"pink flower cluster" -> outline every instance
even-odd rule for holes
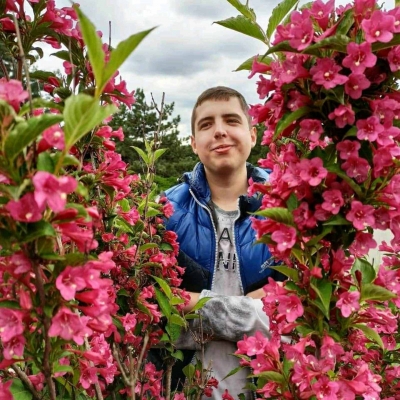
[[[265,397],[346,399],[373,398],[395,399],[400,387],[399,368],[384,356],[384,351],[394,351],[398,334],[400,295],[400,169],[400,95],[395,84],[395,73],[399,70],[400,48],[397,44],[400,20],[400,7],[387,11],[378,7],[374,0],[360,1],[335,9],[333,1],[316,0],[308,7],[292,12],[287,24],[278,26],[271,53],[278,52],[280,56],[263,63],[255,57],[250,77],[261,72],[256,91],[265,102],[251,107],[250,111],[255,123],[264,123],[266,128],[262,142],[270,147],[266,158],[259,161],[260,165],[271,170],[269,182],[264,186],[251,182],[249,193],[261,192],[263,196],[261,211],[253,219],[253,226],[260,240],[267,243],[274,257],[284,263],[275,267],[290,278],[282,287],[271,280],[265,287],[264,309],[270,320],[272,338],[250,337],[239,343],[238,353],[254,358],[241,360],[256,373],[273,371],[282,375],[282,379],[293,391],[283,392],[284,384],[278,379],[268,383],[258,391]],[[393,238],[379,247],[387,253],[379,267],[365,258],[378,245],[373,235],[374,230],[389,230]],[[279,360],[283,353],[286,361],[294,363],[288,378]],[[294,338],[292,343],[280,344],[280,337],[285,342],[285,334]],[[341,45],[332,44],[341,37]]]

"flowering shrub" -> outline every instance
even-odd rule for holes
[[[172,393],[161,384],[165,374],[145,359],[148,349],[162,342],[169,365],[182,356],[172,345],[185,323],[181,310],[188,297],[179,287],[183,269],[177,265],[178,246],[175,233],[165,231],[162,221],[174,211],[169,203],[155,200],[159,192],[154,185],[154,162],[164,153],[155,142],[147,143],[147,152],[138,150],[147,168],[146,178],[128,172],[127,165],[115,151],[115,139],[123,140],[123,130],[113,130],[106,124],[122,102],[128,106],[134,103],[134,95],[118,77],[118,68],[150,31],[134,34],[114,48],[102,43],[100,35],[76,5],[59,9],[53,0],[8,0],[0,2],[0,41],[7,56],[16,61],[16,68],[0,59],[0,69],[4,76],[0,81],[0,399],[22,399],[142,398],[169,398]],[[29,74],[28,62],[33,63],[42,53],[39,42],[45,42],[59,50],[52,55],[64,61],[65,76],[39,70]],[[30,79],[38,80],[47,96],[32,98]]]
[[[252,222],[260,242],[268,244],[275,258],[282,262],[276,269],[289,277],[282,286],[270,279],[265,287],[264,310],[270,319],[271,338],[261,334],[244,338],[237,346],[242,365],[250,366],[258,380],[252,387],[263,397],[281,399],[400,399],[399,315],[400,301],[400,145],[400,93],[397,82],[400,65],[400,6],[388,11],[378,6],[374,0],[356,0],[351,4],[335,8],[333,0],[326,3],[316,0],[287,15],[298,2],[285,0],[273,12],[266,33],[257,25],[255,11],[237,1],[230,1],[243,15],[218,23],[259,39],[269,46],[266,55],[253,57],[238,68],[251,70],[250,77],[260,73],[256,91],[266,103],[253,106],[250,111],[255,123],[264,123],[266,128],[262,143],[270,147],[266,158],[258,162],[272,171],[268,185],[252,184],[249,191],[263,193],[263,205],[258,214],[268,218]],[[378,247],[385,253],[381,265],[375,265],[365,257],[377,244],[373,236],[374,230],[390,230],[394,238]]]

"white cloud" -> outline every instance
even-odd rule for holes
[[[161,99],[162,92],[166,92],[166,102],[175,102],[175,113],[180,115],[182,120],[180,129],[183,136],[190,134],[190,118],[192,106],[201,92],[209,87],[219,85],[231,86],[243,93],[250,103],[258,102],[254,81],[248,81],[246,72],[233,73],[234,69],[249,57],[266,51],[265,45],[258,41],[222,27],[212,22],[235,16],[239,13],[225,0],[81,0],[80,5],[83,11],[103,34],[103,40],[108,42],[110,20],[113,46],[132,34],[158,25],[158,28],[149,35],[120,69],[121,77],[126,80],[129,89],[143,88],[149,99],[151,91],[157,99]],[[260,24],[266,27],[270,12],[278,4],[278,0],[251,0],[250,4],[262,18]],[[41,64],[41,68],[54,69],[61,68],[61,64],[52,57]],[[70,6],[69,0],[59,0],[56,4],[60,7]]]

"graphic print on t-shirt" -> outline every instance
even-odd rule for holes
[[[217,207],[216,214],[218,222],[217,226],[218,238],[218,257],[217,270],[222,270],[235,272],[236,268],[236,258],[235,247],[234,247],[232,230],[233,228],[234,222],[237,216],[237,212],[225,212]]]

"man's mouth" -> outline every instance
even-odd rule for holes
[[[225,144],[224,145],[220,145],[211,149],[214,151],[219,152],[225,152],[229,150],[232,146],[233,145]]]

